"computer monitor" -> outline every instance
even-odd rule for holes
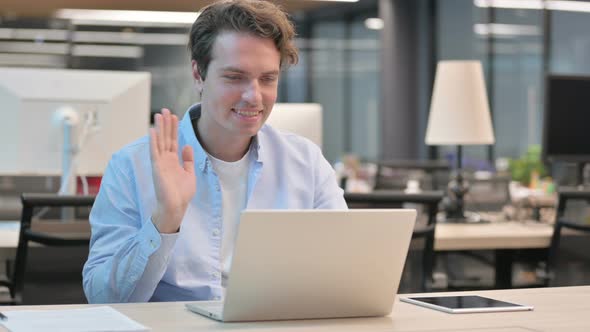
[[[0,157],[0,175],[41,175],[45,176],[62,175],[63,165],[64,132],[63,115],[74,116],[78,121],[72,128],[71,137],[73,142],[81,144],[82,135],[86,138],[75,155],[76,165],[75,174],[96,176],[103,173],[112,154],[126,144],[146,134],[149,127],[151,78],[149,73],[138,72],[28,68],[0,68],[0,104],[2,119],[0,123],[0,139],[2,147]]]
[[[280,130],[291,132],[309,139],[321,148],[322,146],[322,105],[315,103],[276,103],[267,121],[271,126]]]
[[[546,95],[543,144],[543,155],[544,159],[552,162],[557,161],[566,161],[582,163],[590,162],[590,131],[588,125],[590,121],[590,77],[578,76],[548,75],[546,82]]]

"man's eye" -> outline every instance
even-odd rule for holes
[[[234,81],[242,79],[241,78],[241,76],[235,75],[228,75],[224,76],[226,79]]]
[[[262,80],[263,82],[268,83],[272,83],[276,81],[277,79],[277,78],[273,76],[268,76],[270,77],[263,77]]]

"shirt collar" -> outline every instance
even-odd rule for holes
[[[187,144],[193,147],[195,165],[201,172],[205,171],[209,164],[208,155],[196,137],[196,124],[201,115],[201,103],[190,106],[180,123],[179,127],[184,143],[180,142],[179,146],[183,146]],[[258,163],[262,163],[262,148],[261,141],[264,135],[259,132],[252,140],[249,148],[249,152],[254,154],[254,158]]]

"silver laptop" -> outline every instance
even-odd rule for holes
[[[405,209],[382,209],[370,210],[357,209],[348,211],[336,210],[248,210],[241,214],[240,226],[224,301],[203,301],[187,303],[185,307],[194,312],[223,322],[351,317],[384,316],[391,312],[407,254],[416,217],[416,211]]]

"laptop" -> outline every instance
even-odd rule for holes
[[[356,209],[352,210],[246,210],[242,214],[224,301],[200,301],[187,303],[186,307],[193,312],[224,322],[305,319],[384,316],[391,313],[407,254],[416,218],[416,211],[409,209]]]

